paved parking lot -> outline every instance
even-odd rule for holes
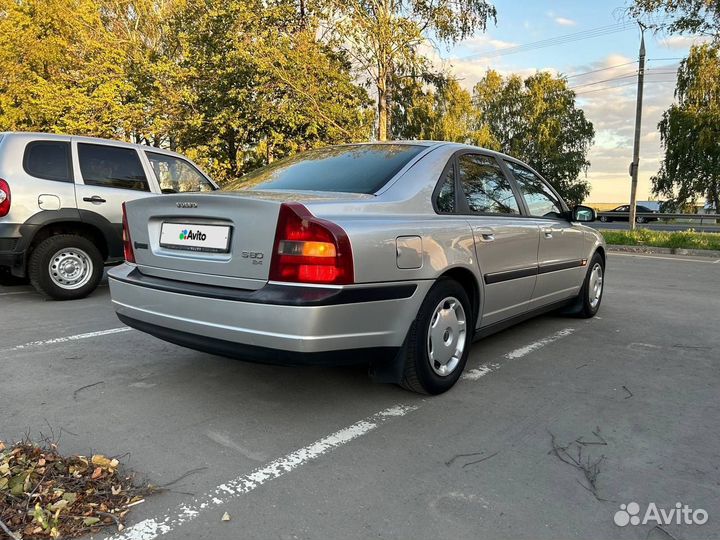
[[[125,330],[111,311],[107,286],[81,302],[44,302],[26,287],[0,287],[0,438],[6,441],[53,430],[66,453],[126,454],[124,461],[156,485],[170,482],[191,470],[203,468],[132,510],[129,528],[117,539],[150,540],[157,537],[199,539],[241,538],[300,539],[335,538],[514,538],[518,539],[599,538],[707,538],[720,536],[720,298],[720,261],[612,254],[609,258],[604,303],[597,318],[585,321],[550,315],[527,322],[473,345],[466,377],[450,393],[434,398],[419,397],[393,386],[373,384],[361,368],[286,368],[243,363],[179,348],[133,330]],[[705,525],[633,525],[619,527],[612,521],[621,504],[632,502],[672,509],[677,501],[709,512]],[[581,466],[596,472],[595,493],[585,473],[553,452],[553,437],[561,457],[581,455]],[[229,522],[220,521],[224,511],[232,516]]]

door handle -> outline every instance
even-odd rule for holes
[[[545,237],[546,238],[550,239],[553,238],[553,230],[549,228],[545,228],[547,229],[542,229],[542,231]]]
[[[495,235],[493,229],[489,228],[479,228],[474,231],[480,235],[480,240],[484,242],[490,242],[495,240]]]
[[[106,200],[99,196],[95,195],[96,196],[89,197],[85,197],[84,196],[83,201],[88,202],[95,204],[101,204],[107,202]]]

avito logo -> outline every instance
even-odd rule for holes
[[[205,236],[207,235],[198,230],[196,231],[186,229],[181,232],[179,236],[180,240],[194,240],[205,241],[207,237]]]

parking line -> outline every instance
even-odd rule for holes
[[[152,540],[162,535],[169,533],[178,527],[197,518],[203,511],[227,503],[236,498],[249,493],[270,481],[279,478],[306,463],[371,432],[386,423],[396,418],[401,417],[417,409],[420,405],[397,405],[385,409],[306,446],[277,459],[259,468],[248,474],[239,476],[229,482],[219,485],[213,490],[197,498],[193,502],[180,506],[177,512],[158,519],[148,518],[132,526],[121,533],[106,538],[106,540]]]
[[[56,338],[30,342],[3,350],[1,352],[11,352],[36,347],[86,339],[125,332],[132,330],[130,327],[119,327],[110,329]]]
[[[575,328],[565,328],[552,335],[505,354],[505,358],[511,360],[523,357],[530,353],[547,345],[572,334],[575,330]]]

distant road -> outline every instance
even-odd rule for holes
[[[683,231],[689,229],[693,229],[700,232],[711,232],[720,233],[720,225],[716,224],[709,224],[705,223],[701,226],[698,220],[698,223],[674,223],[654,222],[647,224],[637,224],[637,228],[645,228],[653,230],[672,231]],[[587,224],[596,229],[628,230],[628,222],[609,222],[605,223],[598,221]]]

